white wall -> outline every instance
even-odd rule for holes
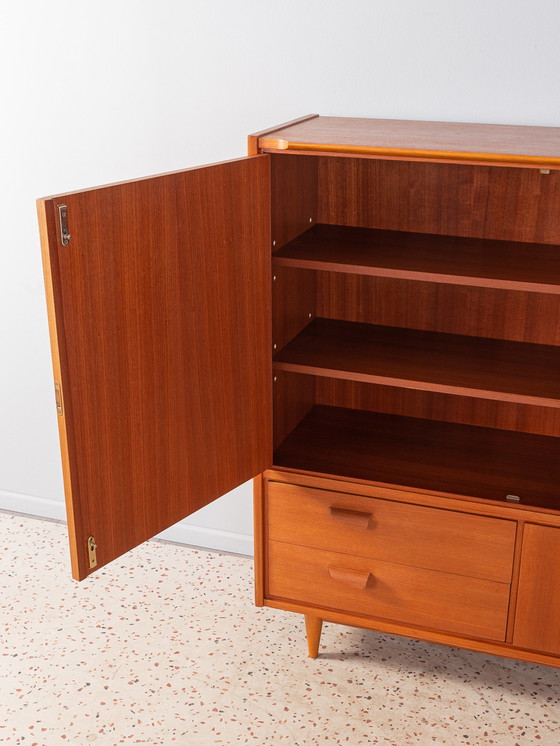
[[[55,4],[39,0],[4,2],[0,11],[0,488],[0,507],[62,518],[63,495],[34,198],[40,196],[244,155],[249,132],[312,112],[335,115],[560,125],[560,3],[556,0],[285,0],[276,4],[244,0],[204,2],[188,0],[60,0]],[[247,485],[175,529],[174,538],[249,553],[251,528],[250,490]]]

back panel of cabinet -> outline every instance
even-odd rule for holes
[[[560,173],[529,169],[377,160],[345,157],[273,155],[273,335],[275,362],[274,429],[277,465],[314,470],[283,443],[302,427],[303,443],[330,426],[341,431],[385,427],[397,438],[396,453],[386,452],[385,463],[405,447],[409,433],[422,433],[412,445],[419,451],[430,437],[434,469],[440,472],[438,436],[469,444],[472,463],[480,443],[485,443],[481,459],[506,466],[508,448],[527,454],[525,472],[514,484],[526,496],[531,465],[538,462],[544,481],[527,500],[549,505],[559,454],[557,438],[533,438],[560,435],[560,246]],[[465,473],[473,474],[472,464],[465,465],[463,476],[440,482],[439,490],[469,494]],[[338,459],[336,473],[375,479],[358,458],[350,469]],[[503,500],[502,489],[508,482],[488,473],[488,484],[497,479],[498,491],[483,485],[476,494]],[[365,433],[362,447],[378,448],[376,432]],[[328,459],[314,469],[330,472]],[[428,490],[430,474],[419,479]],[[444,423],[458,425],[449,435]],[[369,417],[365,414],[389,415],[389,419]]]

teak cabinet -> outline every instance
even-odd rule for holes
[[[248,158],[39,200],[39,209],[74,577],[80,579],[251,477],[255,477],[256,603],[305,614],[310,656],[316,656],[323,619],[550,665],[560,665],[560,129],[550,128],[309,117],[249,137]]]

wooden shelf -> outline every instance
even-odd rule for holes
[[[500,501],[505,501],[508,494],[520,496],[520,502],[515,504],[558,510],[560,506],[560,444],[557,438],[495,429],[316,405],[273,454],[275,466],[361,479],[377,482]]]
[[[310,229],[274,253],[273,260],[276,265],[439,283],[560,294],[560,245],[466,238],[319,224]]]
[[[560,408],[560,347],[381,326],[327,319],[315,319],[274,357],[274,369],[308,374],[479,398]]]

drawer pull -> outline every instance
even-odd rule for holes
[[[335,580],[346,584],[361,590],[365,589],[371,576],[369,571],[356,570],[352,569],[333,566],[329,566],[328,569],[330,576]]]
[[[372,514],[370,513],[331,506],[330,509],[331,517],[337,520],[360,528],[367,529],[372,518]]]

